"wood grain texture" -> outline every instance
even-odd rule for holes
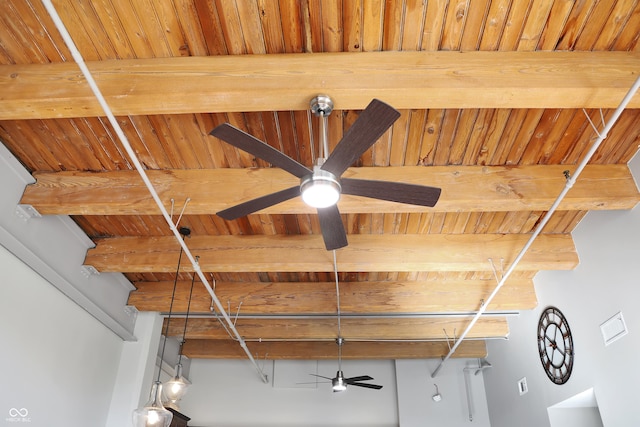
[[[374,199],[343,195],[338,204],[341,213],[400,212],[515,211],[545,210],[549,208],[566,185],[564,171],[573,171],[574,166],[548,165],[544,166],[505,167],[455,166],[431,167],[410,166],[379,168],[350,168],[343,174],[346,178],[369,179],[431,186],[443,189],[439,201],[433,208],[395,203]],[[97,173],[75,172],[43,173],[36,174],[36,183],[28,186],[20,203],[31,205],[43,214],[94,215],[154,215],[160,212],[135,171]],[[148,171],[148,175],[168,210],[173,198],[178,204],[189,197],[186,213],[190,215],[212,214],[252,199],[295,186],[298,179],[278,169],[212,169],[208,170],[184,170]],[[560,205],[561,210],[631,209],[640,201],[640,194],[627,165],[590,165],[585,168],[581,176]],[[298,198],[278,204],[259,212],[273,214],[307,214],[316,212]]]
[[[515,234],[483,234],[461,235],[432,234],[428,235],[349,235],[349,245],[337,252],[338,271],[491,271],[490,258],[498,262],[501,258],[507,266],[524,246],[530,236]],[[250,236],[197,236],[190,238],[188,244],[194,256],[199,256],[199,266],[203,271],[214,272],[252,271],[257,272],[324,272],[333,270],[332,252],[325,250],[321,235],[266,236],[254,235]],[[104,272],[175,272],[179,245],[173,237],[120,237],[116,238],[96,239],[97,247],[89,249],[84,263]],[[518,265],[517,270],[562,270],[575,268],[579,262],[572,238],[567,234],[546,234],[538,237]]]
[[[335,53],[272,55],[240,55],[216,57],[184,57],[87,62],[114,115],[125,115],[284,110],[307,110],[311,99],[320,92],[329,94],[334,100],[336,109],[362,109],[374,98],[378,98],[398,109],[425,108],[609,108],[617,106],[633,83],[640,61],[640,54],[633,52],[347,52]],[[102,111],[74,63],[35,65],[0,65],[0,86],[4,107],[0,111],[0,120],[17,119],[104,116]],[[640,107],[640,95],[635,95],[629,108]]]
[[[461,313],[477,311],[483,300],[487,299],[497,284],[494,279],[445,279],[417,281],[404,280],[388,281],[343,282],[339,283],[341,311],[346,314],[372,314],[407,313],[420,314],[443,313]],[[241,307],[241,314],[280,315],[307,314],[312,315],[333,315],[336,311],[336,291],[334,282],[226,282],[218,281],[215,285],[215,294],[225,307],[230,307],[233,312]],[[516,277],[508,280],[487,309],[491,311],[505,311],[533,309],[538,304],[532,279]],[[128,303],[141,311],[169,312],[174,283],[170,281],[154,282],[135,282],[136,290],[130,293]],[[191,313],[206,314],[210,313],[211,297],[203,285],[196,280],[190,307]],[[191,286],[191,281],[177,281],[173,312],[186,313]]]
[[[365,317],[361,318],[341,318],[341,336],[347,340],[445,340],[454,337],[467,327],[471,317],[395,318]],[[253,319],[237,318],[236,327],[243,338],[250,340],[271,340],[286,341],[307,340],[314,341],[331,340],[337,338],[337,318],[299,318],[271,319],[259,318]],[[228,334],[217,318],[189,318],[186,339],[228,339]],[[469,333],[469,338],[504,338],[508,336],[509,330],[506,317],[484,317],[479,319]],[[184,329],[184,318],[172,318],[168,330],[169,336],[181,337]],[[166,331],[166,322],[162,331]]]

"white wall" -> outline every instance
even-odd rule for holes
[[[394,367],[393,361],[343,361],[343,370],[346,377],[369,375],[376,379],[370,382],[383,385],[380,391],[350,386],[344,393],[332,393],[330,384],[318,384],[318,388],[274,388],[271,383],[273,376],[273,362],[266,360],[264,370],[269,376],[270,382],[265,385],[247,360],[229,360],[219,361],[195,359],[191,362],[190,378],[192,385],[180,405],[181,411],[192,419],[188,425],[225,427],[242,426],[303,426],[312,427],[345,425],[377,427],[396,427],[398,420]],[[333,378],[337,369],[337,361],[318,361],[318,374]],[[312,377],[305,373],[300,373],[299,382],[313,381]],[[274,375],[279,375],[280,366]]]
[[[60,292],[0,245],[0,346],[0,364],[2,371],[0,378],[0,425],[26,425],[34,427],[72,427],[103,426],[106,419],[123,342],[120,338]],[[10,416],[16,410],[28,410],[26,419]]]
[[[473,421],[469,420],[469,408],[467,403],[465,379],[463,373],[465,366],[478,366],[478,362],[474,360],[462,359],[449,359],[435,378],[431,378],[431,374],[437,367],[440,361],[436,359],[396,360],[396,369],[398,389],[399,421],[400,427],[420,427],[431,426],[438,427],[489,426],[489,417],[484,388],[483,374],[474,375],[475,370],[471,371],[469,377],[469,388],[472,394],[471,400]],[[437,392],[434,384],[438,385],[438,390],[442,397],[441,402],[434,402],[431,397]]]
[[[135,288],[122,273],[87,274],[82,268],[87,249],[95,245],[69,216],[50,215],[39,217],[34,209],[28,206],[17,208],[26,185],[35,182],[29,173],[0,141],[0,244],[25,263],[41,276],[123,339],[134,340],[132,332],[135,324],[135,310],[125,310],[129,292]]]
[[[506,342],[490,342],[489,351],[494,368],[486,372],[485,380],[492,427],[514,426],[549,427],[547,408],[593,386],[604,425],[610,427],[640,427],[639,395],[640,373],[638,356],[640,352],[640,311],[637,306],[640,300],[640,207],[636,206],[632,211],[590,212],[573,233],[581,264],[572,272],[542,272],[535,277],[539,305],[535,310],[524,312],[517,318],[510,319],[510,340]],[[555,305],[566,315],[573,333],[576,354],[573,375],[565,385],[554,385],[546,378],[539,360],[536,339],[537,321],[542,310],[549,305]],[[606,347],[603,343],[599,325],[621,309],[629,330],[628,335]],[[515,382],[524,375],[528,378],[529,392],[520,398]],[[640,157],[629,164],[637,181],[640,176]]]
[[[276,384],[314,381],[309,374],[316,372],[314,367],[295,368],[286,361],[277,361],[274,373],[274,362],[265,362],[264,371],[269,377],[269,384],[262,383],[254,369],[246,360],[197,360],[192,360],[190,378],[193,384],[180,405],[182,413],[192,418],[190,425],[204,427],[265,426],[336,426],[400,427],[435,426],[439,427],[490,426],[482,375],[470,376],[474,416],[472,423],[469,418],[463,369],[468,365],[477,366],[477,360],[450,359],[434,380],[430,376],[440,360],[356,361],[343,361],[344,376],[370,375],[376,379],[370,382],[383,385],[383,389],[378,391],[350,386],[345,393],[331,393],[330,384],[318,384],[317,388],[289,388],[272,385]],[[317,361],[317,374],[329,377],[335,376],[337,361]],[[435,392],[434,382],[444,398],[437,403],[430,398]],[[283,375],[287,379],[279,380]]]

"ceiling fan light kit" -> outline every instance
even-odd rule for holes
[[[316,165],[312,174],[302,178],[300,188],[303,201],[308,205],[315,208],[326,208],[335,205],[339,200],[341,192],[341,186],[338,180],[332,173],[322,170],[320,166]]]
[[[346,390],[347,386],[345,382],[343,373],[340,369],[339,371],[337,371],[336,377],[332,379],[332,386],[333,392],[341,392]]]

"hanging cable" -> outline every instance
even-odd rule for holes
[[[169,329],[170,322],[171,320],[176,291],[179,271],[183,252],[182,247],[180,250],[177,268],[176,272],[170,305],[164,333],[164,340],[161,353],[160,360],[160,364],[162,364],[164,357],[165,350]],[[157,381],[160,381],[161,368],[158,372]]]
[[[340,340],[341,336],[341,321],[340,298],[339,283],[338,276],[337,261],[336,254],[336,250],[333,250],[333,255],[334,273],[336,289],[337,313],[337,317],[338,337]]]
[[[182,340],[180,345],[179,354],[179,359],[178,363],[180,363],[182,358],[183,352],[183,346],[186,339],[187,325],[190,313],[190,308],[193,292],[195,280],[195,273],[192,278],[189,296],[186,315],[185,318],[183,333]]]
[[[152,423],[156,425],[164,425],[168,426],[174,415],[164,406],[163,399],[163,386],[160,381],[162,370],[162,366],[168,337],[168,333],[173,310],[178,278],[183,251],[181,246],[178,259],[178,263],[173,288],[169,311],[164,332],[164,338],[161,352],[157,378],[152,386],[149,400],[145,405],[134,410],[133,415],[133,419],[135,427],[143,427],[148,426]]]
[[[163,388],[166,400],[162,402],[166,407],[179,411],[178,403],[183,397],[191,384],[182,376],[182,362],[183,348],[186,335],[188,319],[190,311],[191,300],[195,281],[195,275],[192,275],[191,288],[188,301],[187,310],[182,337],[179,345],[178,362],[175,367],[175,371],[174,375],[171,379],[164,383]],[[181,232],[185,237],[190,234],[190,230],[185,227],[180,229]],[[175,284],[178,280],[179,267],[176,273]],[[168,322],[165,340],[168,337]],[[174,284],[174,296],[176,291],[176,287]],[[181,249],[181,256],[182,254],[182,247]]]

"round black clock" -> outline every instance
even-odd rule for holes
[[[572,334],[568,323],[561,311],[554,307],[547,307],[541,314],[538,324],[538,346],[541,363],[549,379],[556,384],[563,384],[568,381],[572,372],[574,360],[574,348]]]

